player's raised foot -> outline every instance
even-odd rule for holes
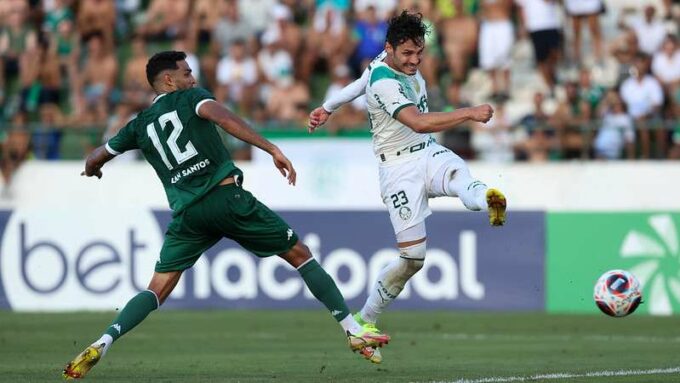
[[[102,344],[97,346],[93,345],[88,346],[85,350],[75,357],[75,359],[68,363],[62,372],[62,376],[67,380],[83,378],[88,371],[99,361],[102,355],[104,344]]]
[[[489,219],[491,226],[501,226],[505,224],[506,218],[506,199],[502,192],[497,189],[489,188],[486,192],[486,198],[488,207],[488,211]]]

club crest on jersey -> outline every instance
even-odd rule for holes
[[[399,210],[399,216],[405,221],[411,218],[412,214],[412,212],[410,208],[406,206],[402,206]]]

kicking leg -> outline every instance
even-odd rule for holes
[[[451,169],[446,171],[445,178],[444,189],[447,195],[457,197],[461,200],[467,209],[475,211],[487,210],[487,202],[485,197],[488,187],[480,181],[473,178],[466,167],[462,167],[457,169]]]
[[[63,372],[64,378],[69,379],[82,378],[106,353],[113,342],[143,321],[150,312],[158,308],[167,298],[179,281],[182,271],[175,271],[162,273],[155,272],[147,289],[139,293],[130,300],[101,337],[88,347],[66,366]]]
[[[350,348],[354,351],[359,351],[366,358],[377,364],[381,361],[374,357],[375,347],[381,347],[389,342],[389,336],[381,333],[366,333],[352,316],[341,293],[333,280],[313,257],[307,246],[298,241],[292,249],[279,256],[297,269],[310,291],[319,301],[323,303],[343,329],[348,337]]]
[[[482,182],[473,178],[466,166],[447,171],[445,175],[445,191],[447,195],[459,197],[467,209],[475,211],[487,210],[489,215],[490,224],[493,226],[500,226],[505,223],[506,215],[506,199],[502,192],[493,188],[489,188]]]

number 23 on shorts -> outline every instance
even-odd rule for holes
[[[404,191],[403,190],[391,195],[390,197],[392,201],[394,208],[398,208],[407,204],[408,204],[409,201]]]

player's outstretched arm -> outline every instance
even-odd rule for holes
[[[110,153],[106,150],[105,145],[102,145],[97,148],[87,157],[85,166],[85,170],[81,172],[81,176],[85,176],[90,177],[95,176],[99,179],[101,179],[102,175],[101,169],[105,163],[116,157]]]
[[[275,165],[282,175],[288,179],[289,184],[295,185],[296,179],[296,172],[290,160],[282,153],[278,147],[263,137],[251,128],[246,122],[223,106],[216,102],[212,101],[202,103],[198,110],[198,115],[215,123],[231,135],[241,140],[257,147],[271,155]]]
[[[397,114],[396,119],[413,130],[419,133],[424,133],[439,132],[451,129],[464,122],[471,121],[485,123],[489,121],[493,115],[493,108],[487,104],[483,104],[473,107],[463,108],[450,112],[436,112],[422,113],[413,105],[404,108]]]
[[[360,78],[347,85],[339,91],[331,95],[323,104],[312,111],[309,116],[308,131],[311,133],[326,122],[332,113],[343,105],[352,101],[365,93],[365,89],[369,79],[369,72],[366,68]]]

